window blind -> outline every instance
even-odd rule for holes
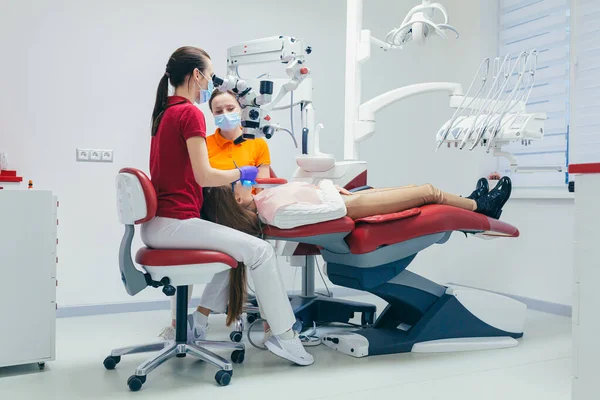
[[[545,125],[545,135],[544,140],[525,145],[514,143],[504,148],[515,155],[520,166],[549,166],[558,165],[566,167],[568,161],[569,119],[569,79],[570,15],[569,0],[500,0],[499,56],[510,54],[515,58],[523,51],[537,50],[539,54],[535,85],[527,105],[527,112],[546,112],[548,118]],[[512,173],[513,185],[519,187],[547,187],[564,186],[567,182],[566,172],[536,172],[532,173]],[[500,161],[502,165],[509,165]]]
[[[572,48],[573,52],[572,95],[572,122],[571,126],[570,163],[587,163],[600,162],[600,0],[573,0],[573,27]]]

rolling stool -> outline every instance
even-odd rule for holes
[[[136,253],[136,262],[142,267],[142,271],[136,269],[131,256],[131,245],[135,230],[134,226],[150,221],[155,217],[157,206],[156,194],[150,181],[144,173],[136,169],[126,168],[120,171],[117,177],[117,202],[120,222],[125,225],[125,232],[119,249],[119,264],[123,283],[128,294],[135,295],[147,287],[162,287],[163,293],[169,296],[176,295],[176,341],[165,341],[116,349],[104,360],[104,367],[109,370],[114,369],[124,355],[158,351],[157,355],[140,365],[127,382],[131,391],[138,391],[146,381],[147,375],[164,362],[174,357],[184,357],[189,354],[219,368],[215,378],[218,384],[224,387],[230,383],[233,372],[232,363],[208,350],[207,348],[232,351],[231,360],[235,363],[243,363],[245,355],[245,346],[241,343],[206,341],[187,342],[188,285],[207,283],[215,273],[238,267],[238,262],[228,255],[216,251],[198,250],[166,250],[142,248]]]

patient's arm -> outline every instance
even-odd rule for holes
[[[351,192],[346,189],[339,186],[340,185],[335,185],[335,187],[338,191],[340,194],[345,195],[352,195],[355,194]]]

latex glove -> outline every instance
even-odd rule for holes
[[[348,191],[348,190],[337,185],[335,185],[335,187],[338,191],[340,194],[347,195],[353,195],[354,193]]]
[[[254,183],[256,182],[256,179],[259,171],[257,167],[253,166],[244,166],[238,168],[240,172],[240,179],[239,179],[243,184],[246,180],[247,181]]]

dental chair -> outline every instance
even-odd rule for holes
[[[302,243],[293,249],[293,256],[301,259],[302,277],[300,294],[288,295],[296,317],[301,326],[296,325],[295,329],[302,332],[303,328],[311,328],[313,324],[348,323],[357,313],[361,315],[361,324],[364,326],[373,324],[375,319],[376,307],[370,304],[342,299],[337,299],[316,293],[315,288],[315,271],[317,267],[317,257],[322,254],[316,246]],[[269,178],[257,180],[256,188],[269,188],[287,183],[287,179],[279,178],[271,168]],[[255,298],[250,297],[249,301],[251,306],[245,309],[248,322],[252,323],[260,316]],[[368,188],[364,186],[356,189]],[[232,340],[233,336],[237,332],[232,332]]]
[[[147,375],[164,362],[174,357],[180,358],[192,355],[218,368],[215,378],[219,385],[225,386],[230,383],[233,372],[232,363],[207,349],[211,348],[232,351],[231,360],[235,363],[243,363],[245,355],[245,347],[241,343],[206,341],[188,342],[187,334],[188,304],[188,285],[207,283],[215,273],[238,267],[238,262],[227,254],[205,250],[163,250],[144,247],[138,250],[135,259],[141,268],[137,269],[131,257],[131,246],[136,226],[154,219],[157,208],[157,197],[149,178],[141,171],[131,168],[125,168],[120,171],[117,177],[117,200],[119,220],[126,227],[119,251],[119,263],[122,281],[128,294],[135,295],[149,286],[156,288],[162,287],[163,293],[168,296],[176,295],[176,341],[165,341],[116,349],[104,360],[104,367],[112,371],[125,355],[150,352],[158,352],[154,357],[140,365],[127,383],[131,391],[138,391],[146,381]]]
[[[433,245],[446,243],[454,231],[487,238],[519,237],[518,229],[506,223],[472,212],[444,205],[428,205],[396,213],[353,220],[347,217],[332,221],[283,230],[270,226],[263,230],[268,239],[299,242],[306,250],[319,251],[326,262],[326,274],[333,283],[341,286],[365,291],[377,295],[389,304],[372,326],[352,332],[329,333],[321,340],[326,346],[355,357],[408,352],[440,352],[474,350],[512,347],[518,345],[517,339],[522,337],[526,314],[526,306],[516,300],[488,292],[457,287],[442,286],[406,269],[419,252]]]

